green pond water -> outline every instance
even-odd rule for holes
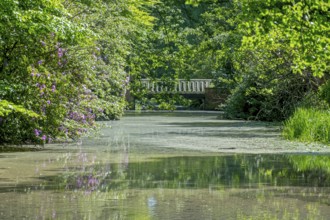
[[[216,113],[202,113],[183,112],[179,113],[156,113],[128,114],[120,121],[105,122],[106,127],[95,137],[82,139],[76,143],[47,145],[43,150],[32,152],[8,152],[0,153],[0,219],[180,219],[330,219],[330,155],[327,147],[321,146],[291,143],[281,139],[278,126],[268,123],[220,120]]]

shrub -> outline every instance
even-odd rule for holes
[[[306,95],[313,90],[304,83],[305,79],[304,76],[289,73],[285,74],[276,74],[276,73],[267,75],[267,78],[263,77],[261,73],[252,73],[245,77],[236,87],[232,92],[225,104],[224,110],[226,118],[235,118],[270,121],[283,121],[293,114],[295,107],[301,103]]]

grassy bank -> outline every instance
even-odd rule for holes
[[[305,142],[319,142],[327,144],[330,144],[330,110],[319,110],[311,108],[298,108],[291,118],[290,118],[285,122],[283,132],[284,137],[290,140],[297,140]]]

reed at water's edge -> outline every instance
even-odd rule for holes
[[[292,117],[287,120],[284,124],[283,135],[286,138],[290,140],[297,140],[305,142],[319,142],[327,144],[330,144],[330,114],[329,110],[321,110],[310,108],[298,108],[295,112]]]

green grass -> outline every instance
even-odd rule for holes
[[[295,112],[292,117],[287,120],[284,125],[283,134],[284,137],[290,140],[297,140],[305,142],[322,142],[320,143],[330,144],[330,111],[326,110],[321,110],[310,108],[298,108]]]

